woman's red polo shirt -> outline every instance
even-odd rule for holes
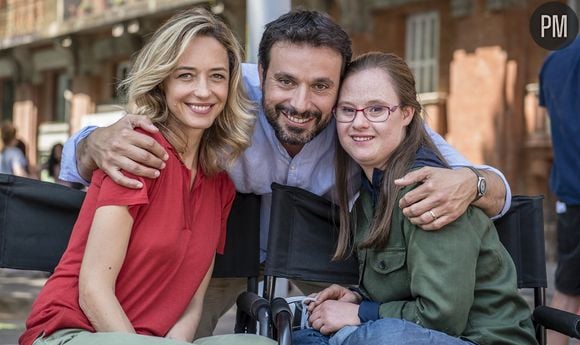
[[[128,189],[116,184],[100,170],[95,172],[67,248],[59,264],[34,303],[31,313],[26,323],[27,329],[20,339],[21,344],[29,345],[41,334],[49,335],[58,330],[69,327],[95,331],[79,306],[78,276],[85,247],[95,210],[103,205],[126,205],[135,220],[124,263],[116,281],[116,296],[138,334],[164,336],[183,313],[204,277],[216,252],[222,253],[225,245],[226,223],[235,194],[235,187],[225,171],[209,178],[199,168],[191,192],[189,188],[191,173],[182,163],[171,146],[161,134],[149,134],[165,147],[170,156],[158,179],[147,179],[131,176],[143,182],[144,187],[138,190]]]

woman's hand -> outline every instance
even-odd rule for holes
[[[362,296],[342,286],[334,284],[329,287],[323,290],[316,295],[315,296],[316,299],[308,304],[308,309],[310,313],[318,306],[324,302],[328,300],[332,300],[351,303],[355,304],[359,304],[362,299]]]
[[[335,300],[326,300],[316,306],[309,316],[309,321],[313,328],[325,335],[328,335],[333,333],[348,325],[357,325],[361,324],[358,314],[359,305],[354,303]]]

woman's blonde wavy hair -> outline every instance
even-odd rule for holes
[[[173,116],[170,111],[161,85],[177,66],[178,61],[189,43],[194,37],[205,36],[214,38],[223,45],[227,52],[229,63],[229,91],[223,112],[217,117],[212,126],[204,131],[199,150],[199,163],[205,174],[212,175],[226,168],[249,146],[255,120],[254,105],[248,98],[244,89],[241,76],[242,48],[232,32],[223,22],[206,9],[196,8],[179,13],[173,16],[155,32],[149,41],[138,54],[128,77],[119,87],[127,91],[128,112],[149,117],[162,132],[178,152],[183,152],[189,140],[180,128],[168,125],[169,118]]]

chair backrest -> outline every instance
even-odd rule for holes
[[[66,248],[73,227],[85,196],[84,192],[53,183],[44,182],[10,175],[0,174],[0,267],[52,272]]]
[[[260,259],[259,255],[260,251],[259,235],[260,231],[260,205],[261,197],[255,194],[249,194],[237,193],[228,219],[226,244],[224,254],[216,256],[213,277],[219,278],[244,277],[258,277]]]
[[[513,196],[510,210],[502,217],[494,222],[502,243],[510,254],[515,265],[517,273],[517,282],[518,288],[532,288],[534,293],[534,307],[538,308],[545,304],[545,289],[547,285],[546,265],[544,241],[543,196]],[[546,343],[546,336],[545,327],[534,321],[535,334],[539,344],[542,345]]]
[[[53,272],[67,246],[76,219],[85,196],[84,192],[56,184],[9,175],[0,174],[0,267]],[[226,277],[240,277],[257,276],[259,268],[259,219],[260,197],[255,195],[237,193],[228,222],[228,234],[225,255],[217,257],[213,276]]]
[[[508,212],[502,217],[494,222],[498,232],[501,242],[511,255],[516,267],[519,288],[547,288],[547,282],[544,241],[543,202],[543,196],[513,196],[511,206]]]
[[[265,275],[311,281],[345,284],[358,284],[358,265],[354,255],[344,261],[331,261],[335,248],[338,232],[337,228],[339,220],[336,206],[324,198],[305,190],[295,187],[281,185],[274,183],[272,187],[272,206],[270,218],[270,229],[268,243],[268,254],[265,265]]]

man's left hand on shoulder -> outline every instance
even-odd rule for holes
[[[403,196],[400,201],[399,205],[402,209],[405,216],[414,224],[425,230],[438,230],[459,218],[476,199],[481,200],[482,194],[481,186],[485,194],[485,177],[482,185],[480,180],[481,174],[475,174],[473,169],[465,167],[454,169],[448,169],[432,167],[425,167],[410,172],[403,177],[395,181],[396,185],[405,186],[420,183],[417,187]],[[490,211],[482,207],[486,213]],[[497,214],[492,212],[491,216]]]

